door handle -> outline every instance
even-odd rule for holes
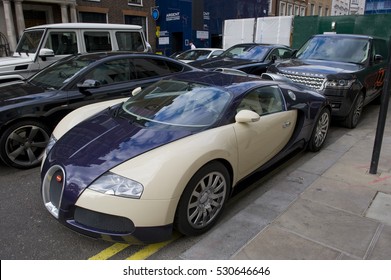
[[[286,128],[290,126],[291,124],[291,122],[289,121],[285,121],[283,125],[281,126],[284,128]]]

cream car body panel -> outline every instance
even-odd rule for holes
[[[297,113],[296,109],[291,111],[286,111],[268,115],[261,116],[259,121],[244,124],[240,123],[236,123],[234,127],[239,145],[238,146],[239,164],[238,177],[242,178],[254,171],[273,157],[286,145],[291,137],[295,127],[297,117]]]
[[[84,208],[113,215],[125,217],[133,221],[136,226],[141,227],[146,227],[160,225],[166,225],[172,223],[173,218],[178,200],[176,199],[167,200],[159,199],[152,200],[136,199],[107,195],[92,190],[86,189],[79,198],[75,205]]]

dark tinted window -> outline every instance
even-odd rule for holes
[[[143,43],[142,36],[140,32],[133,32],[119,31],[115,33],[115,34],[117,41],[119,50],[122,51],[144,51],[145,47]]]
[[[388,50],[387,46],[386,41],[377,39],[374,39],[373,48],[373,55],[379,54],[383,56],[385,60],[388,56]]]
[[[110,36],[109,32],[97,32],[87,31],[89,32],[84,32],[84,37],[86,49],[87,52],[108,51],[111,51],[112,49],[111,43]]]
[[[177,65],[173,63],[166,63],[165,61],[158,59],[136,58],[138,59],[133,59],[133,62],[137,78],[146,78],[156,76],[160,76],[167,75],[171,73],[182,71],[183,67]]]
[[[130,72],[129,61],[128,59],[119,59],[100,64],[87,74],[85,79],[90,79],[98,81],[103,85],[121,82],[128,81],[133,78]]]

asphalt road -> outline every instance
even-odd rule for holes
[[[117,244],[99,240],[94,240],[80,235],[71,231],[60,224],[48,213],[42,202],[40,191],[40,172],[39,168],[27,170],[18,170],[0,164],[0,219],[1,223],[0,232],[0,259],[5,260],[75,260],[98,259],[125,259],[129,258],[138,259],[177,259],[180,254],[188,248],[197,244],[198,237],[191,238],[180,236],[170,242],[162,244],[156,244],[149,246]],[[252,200],[257,198],[267,191],[261,182],[277,174],[284,174],[315,154],[307,152],[302,152],[283,163],[267,175],[263,174],[258,174],[243,182],[240,186],[241,190],[230,200],[222,219],[228,219],[247,205]],[[326,145],[330,145],[343,134],[350,133],[348,129],[333,125],[330,130]],[[371,105],[365,108],[365,114],[377,112],[378,106]]]

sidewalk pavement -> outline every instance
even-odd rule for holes
[[[333,130],[336,140],[329,144],[317,154],[306,153],[290,166],[278,172],[262,184],[263,193],[258,195],[256,190],[250,195],[255,197],[246,207],[220,223],[210,232],[201,237],[197,244],[181,254],[180,258],[187,260],[193,259],[282,260],[303,260],[376,259],[391,260],[391,116],[389,108],[377,174],[369,174],[378,117],[379,107],[372,107],[368,110],[364,109],[364,116],[358,127],[352,130],[337,127]]]

